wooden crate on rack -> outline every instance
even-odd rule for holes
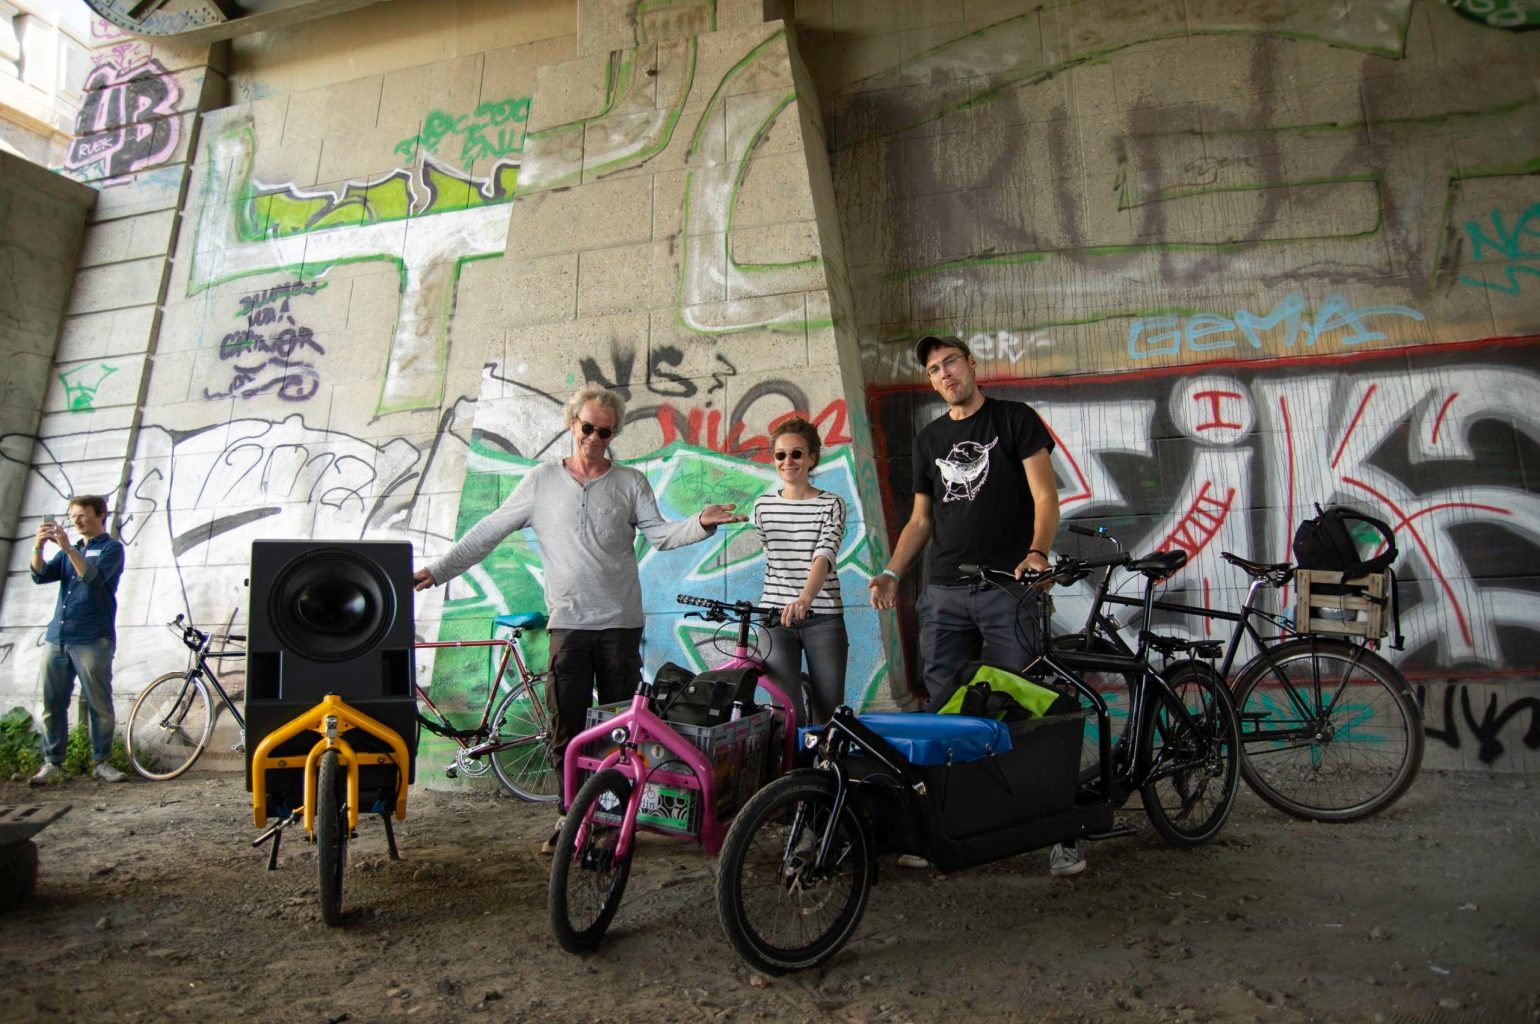
[[[1349,578],[1343,572],[1299,569],[1294,576],[1297,594],[1296,615],[1297,628],[1305,632],[1349,635],[1380,638],[1388,632],[1388,613],[1389,573],[1384,572]]]

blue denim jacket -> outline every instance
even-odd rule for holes
[[[57,581],[61,584],[55,611],[47,630],[46,641],[55,644],[85,643],[104,638],[115,640],[116,590],[124,565],[124,546],[105,532],[87,542],[77,541],[75,545],[87,563],[84,576],[77,576],[72,563],[63,551],[57,551],[40,572],[32,572],[32,580],[39,585]]]

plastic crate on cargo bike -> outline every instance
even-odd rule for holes
[[[737,631],[730,659],[706,672],[694,674],[674,665],[665,665],[650,682],[644,678],[630,701],[589,710],[589,726],[570,741],[563,760],[563,825],[557,837],[550,879],[549,908],[553,933],[564,949],[577,954],[595,950],[619,907],[641,830],[698,841],[710,855],[719,852],[731,814],[766,780],[790,769],[795,750],[798,703],[770,678],[753,645],[755,622],[779,612],[743,601],[726,602],[680,594],[679,602],[704,610],[687,614]],[[756,690],[768,694],[768,703],[756,704]]]
[[[803,745],[814,762],[763,787],[737,814],[724,841],[718,868],[718,913],[729,940],[743,959],[766,973],[781,974],[821,964],[843,948],[860,921],[877,874],[878,853],[917,853],[942,871],[954,871],[1060,843],[1130,834],[1134,829],[1115,825],[1113,812],[1137,792],[1155,830],[1171,845],[1194,846],[1215,836],[1230,813],[1237,785],[1236,719],[1228,691],[1205,677],[1168,678],[1150,663],[1146,641],[1155,586],[1185,564],[1186,553],[1172,550],[1137,559],[1063,560],[1018,582],[1009,574],[968,565],[960,568],[980,586],[997,585],[1022,595],[1030,586],[1072,582],[1113,561],[1146,577],[1141,649],[1115,666],[1130,679],[1129,726],[1116,750],[1110,742],[1108,705],[1081,673],[1105,666],[1106,654],[1047,650],[1021,673],[1020,687],[1043,687],[1038,715],[1013,722],[960,714],[857,714],[842,706],[824,727],[804,730]],[[1098,769],[1081,782],[1080,761],[1084,724],[1093,714],[1099,724]],[[970,686],[980,677],[1015,676],[975,662],[953,685]]]

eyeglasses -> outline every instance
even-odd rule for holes
[[[938,376],[944,371],[949,371],[953,369],[955,363],[966,358],[959,353],[955,353],[941,361],[926,368],[926,372],[929,377],[934,378]]]
[[[581,431],[584,436],[589,436],[596,433],[601,440],[608,440],[613,436],[614,430],[609,427],[597,427],[585,421],[581,421]]]
[[[779,462],[789,458],[793,460],[799,461],[804,458],[805,453],[803,449],[798,448],[789,450],[778,450],[774,452],[774,459]]]

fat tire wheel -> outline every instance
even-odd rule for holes
[[[560,797],[561,773],[552,758],[549,731],[541,731],[539,719],[528,711],[528,702],[539,699],[533,687],[521,685],[505,696],[492,715],[491,739],[513,745],[489,753],[494,774],[507,791],[520,800],[538,803],[553,803]]]
[[[1339,640],[1302,639],[1276,646],[1249,663],[1236,685],[1235,701],[1241,718],[1244,749],[1241,770],[1246,783],[1267,803],[1292,817],[1326,823],[1347,823],[1374,816],[1399,800],[1417,778],[1425,748],[1424,726],[1414,692],[1401,674],[1381,657],[1359,646]],[[1317,683],[1324,696],[1337,695],[1318,723],[1306,733],[1307,722],[1279,680],[1279,672],[1292,683],[1301,699],[1314,700]],[[1302,735],[1296,740],[1247,736],[1259,732],[1298,729]]]
[[[27,839],[0,846],[0,911],[7,911],[21,906],[30,901],[35,892],[38,873],[38,848],[32,840]]]
[[[870,837],[849,804],[842,808],[831,853],[835,867],[828,877],[814,878],[811,865],[834,805],[833,781],[813,772],[800,772],[780,778],[760,790],[736,816],[723,844],[718,870],[717,901],[719,919],[732,946],[747,963],[766,974],[781,975],[820,964],[836,954],[850,938],[864,913],[873,882]],[[784,930],[790,937],[770,933]]]
[[[595,951],[618,909],[628,878],[635,846],[623,858],[613,856],[632,789],[631,781],[623,772],[612,768],[596,773],[580,788],[564,818],[554,853],[549,886],[549,914],[553,933],[563,949],[576,955]],[[577,845],[579,829],[587,825],[581,848]]]
[[[174,779],[184,773],[196,762],[208,745],[214,727],[214,709],[211,697],[201,680],[188,681],[186,672],[171,672],[156,678],[138,694],[129,712],[124,737],[132,768],[142,777],[155,781]]]
[[[1197,735],[1160,700],[1152,701],[1142,741],[1148,753],[1141,760],[1149,774],[1140,789],[1143,805],[1153,827],[1165,842],[1175,847],[1193,847],[1210,841],[1222,828],[1232,811],[1239,784],[1240,745],[1232,695],[1215,672],[1200,663],[1187,663],[1164,677],[1202,730]]]
[[[337,750],[327,750],[321,755],[317,777],[317,805],[314,816],[316,841],[318,846],[319,880],[321,915],[325,924],[335,926],[342,922],[342,893],[348,833],[346,804],[340,796],[339,757]]]

